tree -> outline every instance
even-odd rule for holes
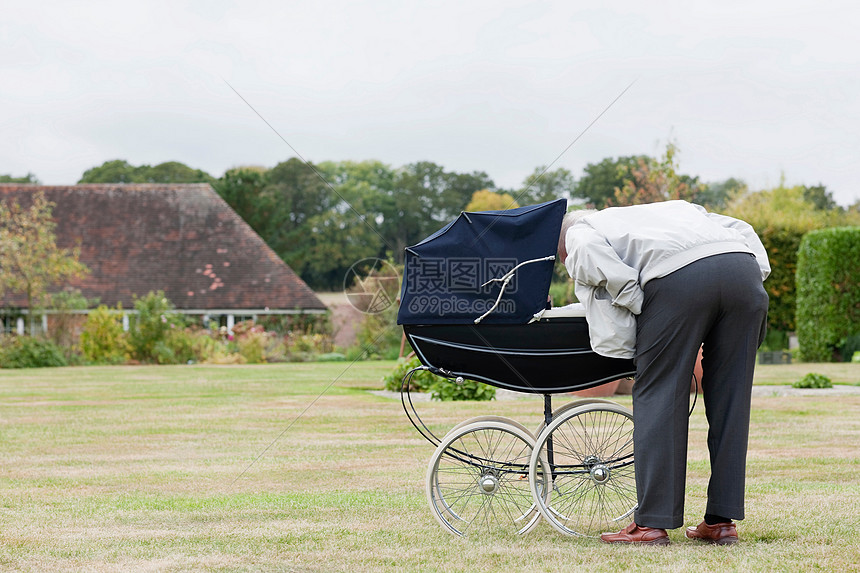
[[[169,161],[150,167],[145,165],[138,168],[140,170],[142,182],[149,183],[211,183],[215,181],[213,177],[204,171],[192,168],[182,163],[174,161]]]
[[[467,173],[446,172],[443,177],[444,185],[434,218],[435,228],[429,230],[433,232],[440,226],[444,225],[454,218],[463,210],[470,200],[474,192],[481,189],[498,190],[494,182],[485,172],[479,171]]]
[[[658,160],[647,158],[639,158],[636,167],[632,169],[628,168],[622,187],[616,190],[613,199],[608,202],[609,205],[618,206],[642,204],[675,199],[680,199],[695,202],[703,187],[698,181],[698,177],[683,175],[677,172],[676,156],[678,152],[677,146],[671,140],[667,145],[663,156]]]
[[[82,184],[87,183],[212,183],[216,180],[207,173],[201,170],[192,168],[179,162],[171,161],[162,163],[155,166],[143,165],[136,167],[124,160],[108,160],[100,166],[85,171],[78,183]]]
[[[292,158],[269,171],[266,192],[276,202],[273,214],[273,232],[269,236],[274,250],[313,288],[342,289],[344,277],[352,264],[365,257],[377,256],[382,248],[382,240],[377,232],[373,214],[366,205],[375,192],[374,178],[386,178],[387,167],[378,162],[354,162],[307,164],[296,158]]]
[[[78,184],[89,183],[132,183],[139,182],[139,177],[137,172],[137,168],[133,166],[126,161],[117,159],[104,162],[101,166],[91,168],[84,172]]]
[[[33,333],[33,322],[36,306],[43,307],[48,288],[71,278],[82,277],[90,271],[79,261],[80,249],[64,249],[56,246],[55,225],[52,216],[53,203],[46,200],[43,192],[35,195],[29,208],[22,208],[16,200],[10,204],[0,202],[0,294],[7,290],[26,293],[29,331]]]
[[[314,289],[342,288],[342,281],[352,264],[365,257],[391,258],[401,263],[405,247],[419,241],[451,220],[463,209],[475,190],[496,188],[491,179],[483,172],[462,173],[450,172],[431,162],[417,162],[397,169],[376,160],[361,161],[325,162],[315,165],[292,158],[268,170],[257,168],[232,168],[213,185],[222,198],[265,240],[270,247]]]
[[[381,243],[385,254],[397,262],[402,262],[405,248],[419,241],[437,227],[438,211],[445,211],[446,173],[442,167],[430,162],[418,162],[395,170],[390,168],[385,178],[374,177],[364,195],[367,201],[362,204],[372,213],[377,214],[374,218],[382,238]]]
[[[386,166],[378,162],[328,162],[318,165],[307,163],[297,158],[291,158],[271,168],[244,167],[228,170],[213,186],[219,194],[301,278],[313,288],[324,289],[342,288],[343,278],[350,266],[359,259],[382,253],[382,239],[375,233],[377,213],[366,206],[378,204],[376,187],[394,173]]]
[[[20,177],[15,177],[11,175],[0,175],[0,183],[14,183],[35,184],[39,184],[40,182],[36,176],[29,172],[26,176]]]
[[[646,155],[607,158],[596,164],[588,164],[584,169],[584,174],[574,187],[571,198],[583,200],[587,206],[597,209],[601,209],[607,206],[614,199],[616,189],[623,187],[627,174],[639,165],[640,161],[650,161]]]
[[[226,171],[223,177],[213,184],[215,190],[229,206],[266,241],[269,231],[270,219],[274,205],[271,195],[264,194],[267,180],[266,171],[241,167]]]
[[[524,205],[540,203],[573,196],[575,185],[574,178],[569,170],[562,168],[547,172],[545,165],[535,169],[533,173],[524,180],[523,189],[513,194],[519,204]]]
[[[803,196],[805,200],[813,205],[815,209],[827,211],[832,210],[836,210],[841,211],[842,209],[836,202],[831,194],[822,183],[815,186],[803,186]]]
[[[475,191],[471,200],[464,210],[469,211],[486,211],[512,209],[520,206],[509,193],[498,193],[486,189]]]
[[[407,246],[414,244],[444,225],[462,211],[474,191],[490,179],[484,173],[460,174],[446,171],[441,165],[426,161],[409,164],[395,171],[392,184],[380,197],[379,212],[380,216],[380,229],[395,262],[402,263],[404,250]]]
[[[334,209],[309,219],[309,230],[301,252],[295,263],[302,271],[302,277],[311,285],[328,289],[342,289],[350,267],[364,258],[378,257],[380,240],[373,228],[364,223],[353,213]]]
[[[697,197],[697,203],[705,207],[710,211],[721,211],[725,209],[730,201],[735,197],[748,193],[748,187],[744,181],[736,178],[729,178],[724,181],[709,183],[700,191]]]
[[[377,256],[391,258],[397,263],[402,262],[404,249],[422,239],[444,225],[460,213],[476,190],[496,187],[484,172],[460,173],[446,171],[443,167],[431,162],[416,162],[395,170],[377,161],[366,161],[357,163],[322,164],[326,176],[335,186],[339,194],[346,198],[379,234],[374,243],[381,249]]]

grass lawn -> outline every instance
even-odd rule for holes
[[[0,568],[15,570],[92,570],[483,571],[653,570],[658,571],[856,571],[860,560],[860,395],[754,397],[747,485],[747,519],[739,525],[742,542],[734,547],[709,547],[684,540],[681,529],[670,532],[673,544],[666,548],[614,547],[589,539],[565,537],[543,523],[524,538],[503,534],[456,540],[437,525],[424,498],[424,473],[433,448],[408,424],[399,402],[371,394],[393,362],[245,366],[97,367],[0,371]],[[542,418],[539,398],[487,403],[420,403],[419,412],[440,434],[464,418],[487,413],[509,416],[533,428]],[[704,411],[700,401],[691,420],[686,512],[688,525],[699,523],[705,502],[708,468]],[[759,367],[756,384],[789,384],[808,372],[820,372],[843,384],[860,383],[860,365],[799,364]]]

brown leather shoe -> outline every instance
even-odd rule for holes
[[[654,528],[639,526],[634,522],[617,533],[604,533],[600,535],[601,542],[614,544],[619,543],[649,545],[668,545],[670,541],[665,529]]]
[[[687,538],[693,539],[718,545],[730,545],[738,542],[738,536],[736,526],[733,522],[708,525],[704,521],[695,527],[687,527],[685,534]]]

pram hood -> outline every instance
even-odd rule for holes
[[[525,324],[546,305],[562,219],[566,211],[566,200],[560,200],[503,211],[463,212],[455,220],[414,246],[406,247],[404,273],[397,323],[402,324],[473,324],[478,319],[487,324]],[[512,277],[499,299],[502,281],[486,282],[501,278],[513,269]]]

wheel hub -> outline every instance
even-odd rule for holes
[[[610,478],[610,468],[602,464],[597,464],[591,468],[590,473],[591,478],[595,483],[600,484],[605,484]]]
[[[485,474],[480,477],[478,484],[479,488],[482,494],[488,495],[492,495],[497,491],[499,486],[499,482],[497,477],[491,474]]]

